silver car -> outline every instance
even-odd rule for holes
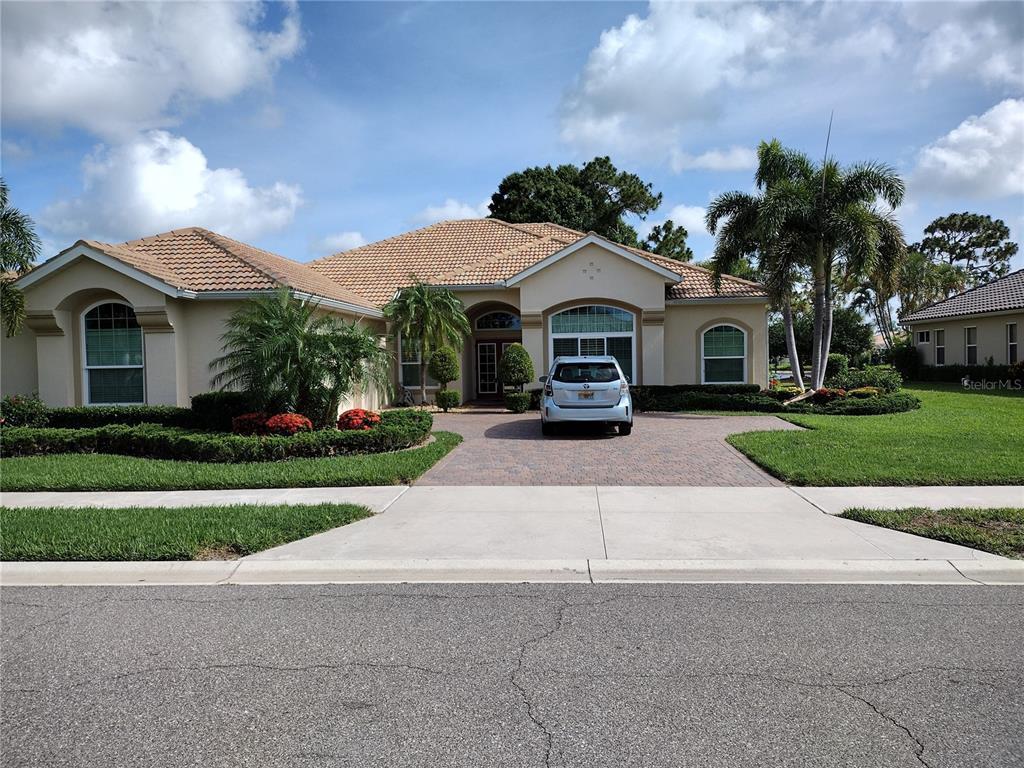
[[[544,387],[541,401],[542,431],[544,435],[552,435],[555,424],[565,422],[602,422],[616,425],[621,436],[630,434],[633,421],[633,409],[627,379],[615,358],[611,356],[556,357],[547,375],[539,378]]]

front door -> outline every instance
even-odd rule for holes
[[[478,399],[491,400],[501,399],[503,393],[503,388],[500,383],[498,375],[500,361],[505,351],[514,342],[495,340],[491,341],[480,341],[476,342],[477,395]]]

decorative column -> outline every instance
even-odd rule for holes
[[[76,402],[75,387],[76,375],[74,350],[70,330],[71,315],[67,311],[29,310],[26,314],[25,325],[36,335],[39,396],[46,405],[53,407],[75,406]]]
[[[645,310],[642,313],[641,323],[642,327],[642,376],[639,382],[645,385],[661,385],[665,383],[664,376],[664,326],[665,314],[664,310]]]
[[[179,403],[177,380],[176,333],[164,307],[135,307],[134,311],[138,322],[143,331],[146,393],[146,403],[150,405],[184,405],[188,403]]]
[[[521,330],[522,344],[529,354],[533,363],[536,375],[538,377],[547,374],[547,359],[545,353],[545,339],[543,313],[538,312],[521,312]],[[540,384],[535,381],[531,385],[527,385],[526,389],[536,389]]]

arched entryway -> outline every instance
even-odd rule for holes
[[[501,358],[510,345],[522,341],[521,321],[518,309],[506,304],[491,303],[474,308],[469,315],[473,330],[469,353],[469,364],[465,370],[473,372],[467,378],[467,390],[464,394],[466,400],[500,400],[503,396],[503,388],[498,377]]]

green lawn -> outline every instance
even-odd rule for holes
[[[383,485],[404,484],[416,479],[462,441],[460,435],[447,432],[436,432],[434,441],[425,446],[398,452],[326,458],[303,458],[272,462],[227,464],[148,459],[104,454],[71,454],[0,459],[0,491],[60,491],[71,490],[94,491],[208,489]]]
[[[978,549],[1007,557],[1024,559],[1024,508],[1004,508],[986,509],[952,508],[933,510],[922,508],[876,510],[856,508],[847,510],[841,516],[854,520]]]
[[[1008,392],[988,393],[966,392],[955,384],[924,384],[908,386],[905,390],[921,398],[922,408],[911,412],[878,416],[791,415],[784,418],[809,430],[805,431],[753,432],[730,436],[727,441],[772,474],[790,484],[820,486],[881,485],[986,485],[1024,484],[1024,396]]]
[[[0,508],[0,559],[7,561],[58,561],[109,560],[113,561],[230,559],[267,549],[370,516],[372,512],[365,507],[348,504],[322,504],[318,505],[243,505],[220,507],[98,509],[88,508]]]

